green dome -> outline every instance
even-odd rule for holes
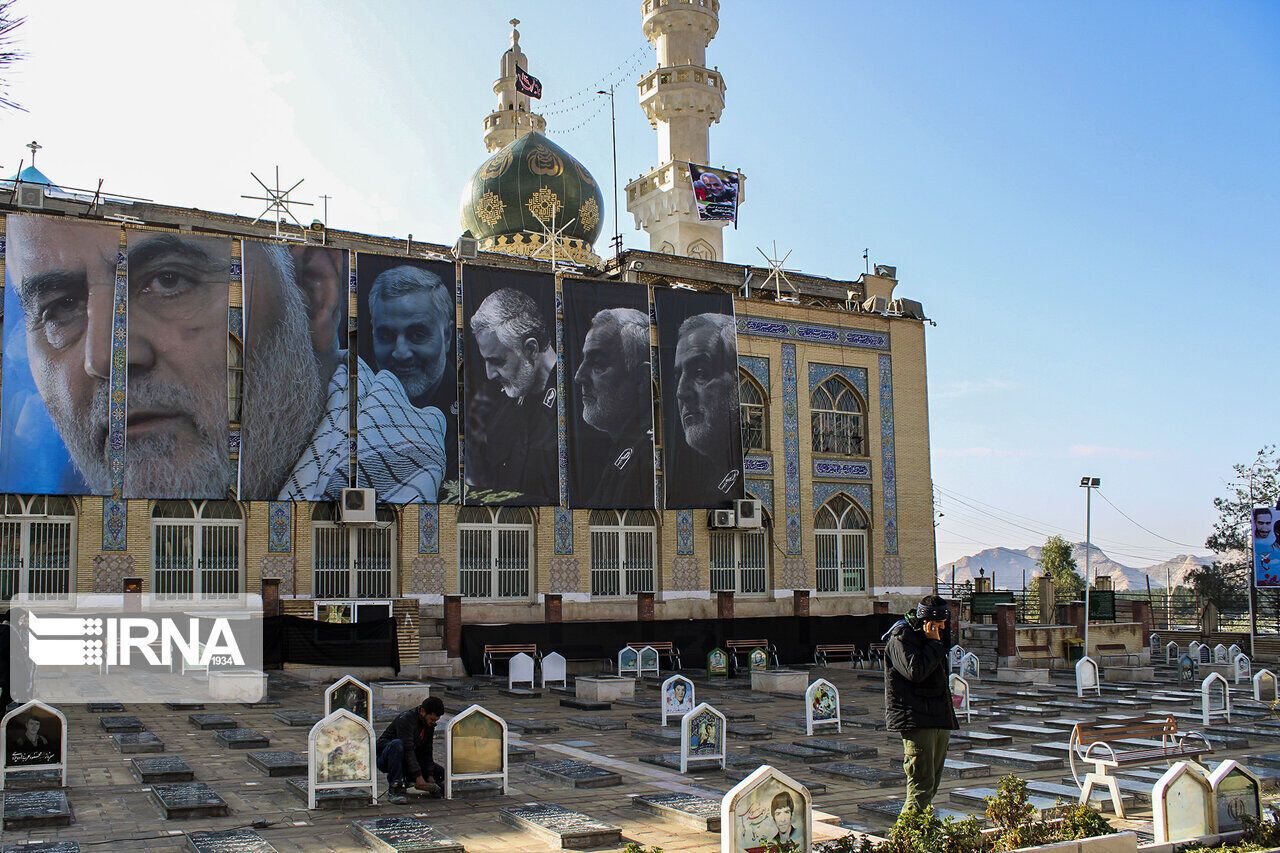
[[[565,237],[582,241],[588,246],[593,245],[602,230],[603,196],[597,182],[581,163],[559,146],[537,132],[530,132],[520,137],[489,157],[472,176],[463,191],[460,216],[463,228],[480,240],[528,233],[541,234],[546,226],[551,226],[553,212],[558,228],[569,219],[574,220],[561,234]]]

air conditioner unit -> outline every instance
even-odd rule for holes
[[[24,185],[19,187],[17,205],[22,208],[37,209],[43,209],[45,205],[45,194],[43,186],[29,185]]]
[[[922,305],[919,301],[908,299],[895,299],[892,306],[895,307],[898,313],[907,318],[922,320],[926,319],[924,314]]]
[[[760,528],[762,524],[762,505],[760,501],[752,499],[741,499],[735,501],[737,521],[737,528]]]
[[[711,528],[734,528],[736,525],[735,512],[731,509],[714,509],[709,512],[708,523]]]
[[[463,236],[457,240],[453,249],[454,257],[460,259],[474,259],[478,257],[478,241],[475,237]]]
[[[376,495],[374,489],[362,488],[348,488],[342,490],[340,512],[340,518],[343,523],[372,523],[376,521]]]
[[[889,306],[888,301],[885,297],[879,296],[874,296],[867,299],[863,302],[863,308],[866,313],[883,314],[887,311]]]
[[[887,278],[896,280],[896,266],[876,264],[874,268],[874,274],[879,277]]]

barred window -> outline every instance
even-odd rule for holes
[[[377,524],[371,525],[340,525],[337,503],[325,502],[315,505],[312,513],[313,595],[321,599],[388,599],[396,595],[397,516],[394,509],[382,503],[376,509]]]
[[[459,508],[458,527],[460,591],[463,596],[474,598],[528,599],[532,594],[533,556],[535,517],[530,509],[523,507],[464,507]]]
[[[844,493],[833,495],[820,509],[814,519],[817,585],[817,592],[865,592],[867,580],[867,516],[859,506]]]
[[[756,379],[745,371],[740,371],[740,414],[743,448],[744,452],[755,450],[768,450],[769,435],[768,414],[768,400],[762,387]]]
[[[155,597],[173,599],[232,599],[244,594],[243,546],[244,522],[239,505],[233,501],[160,500],[155,502],[152,511],[153,566],[152,590]]]
[[[810,400],[813,453],[852,456],[867,456],[865,420],[865,405],[855,389],[843,377],[833,376],[824,381],[812,391]]]
[[[650,510],[610,510],[593,510],[590,515],[591,559],[591,584],[593,596],[620,596],[655,591],[656,515]]]
[[[715,530],[710,533],[710,573],[711,591],[729,591],[746,595],[767,593],[770,589],[769,576],[770,525],[766,516],[764,526],[758,529],[728,530]]]
[[[17,595],[42,600],[65,600],[71,596],[76,548],[76,506],[73,500],[62,496],[8,494],[0,502],[0,600],[7,601]]]

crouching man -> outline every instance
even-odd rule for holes
[[[442,700],[437,697],[428,697],[417,707],[401,712],[379,737],[377,743],[377,769],[388,776],[389,801],[394,804],[404,804],[408,802],[406,794],[406,781],[411,781],[415,788],[433,797],[441,797],[444,778],[444,769],[433,761],[433,738],[436,725],[444,710]]]

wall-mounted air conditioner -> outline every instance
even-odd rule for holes
[[[340,516],[341,522],[349,524],[374,523],[376,519],[376,495],[374,489],[364,488],[348,488],[342,490],[341,497]]]

